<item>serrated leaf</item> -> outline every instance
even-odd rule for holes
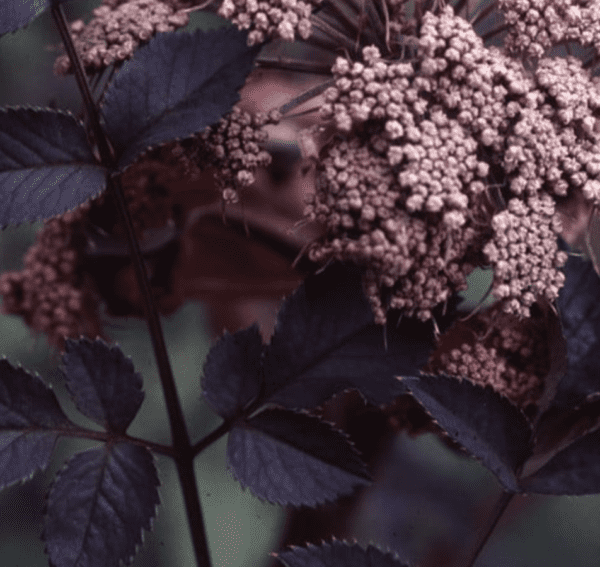
[[[34,376],[21,368],[14,368],[5,358],[0,363],[0,489],[21,480],[27,480],[38,470],[44,470],[48,465],[55,443],[60,431],[74,426],[63,412],[53,391],[38,376]]]
[[[386,403],[406,391],[404,386],[395,379],[396,375],[415,375],[426,362],[434,346],[434,335],[432,322],[423,323],[413,319],[403,318],[399,325],[389,324],[385,332],[383,326],[375,325],[371,308],[363,292],[360,270],[334,263],[318,275],[309,277],[291,297],[286,300],[279,314],[276,328],[270,344],[266,349],[264,367],[266,400],[291,408],[311,408],[320,405],[336,393],[349,388],[357,388],[368,401],[376,405]]]
[[[572,407],[579,404],[590,394],[600,391],[600,358],[598,354],[600,347],[600,280],[591,263],[575,256],[570,256],[564,269],[566,281],[558,296],[557,304],[567,345],[568,369],[558,388],[554,403],[563,407]]]
[[[28,1],[20,0],[3,0],[0,4],[0,36],[10,32],[14,32],[28,25],[34,19],[41,14],[51,5],[49,0]]]
[[[579,406],[575,408],[566,408],[554,406],[542,415],[535,429],[535,437],[532,457],[528,462],[524,472],[528,473],[528,469],[537,470],[555,455],[580,438],[600,426],[600,395],[592,395]]]
[[[575,495],[596,494],[600,493],[600,430],[596,430],[574,442],[565,449],[557,454],[534,474],[521,480],[521,486],[524,491],[531,493],[536,493],[560,495]]]
[[[246,42],[247,34],[234,28],[223,28],[218,30],[158,34],[145,46],[137,50],[133,59],[125,62],[107,90],[102,109],[106,123],[107,132],[117,154],[119,168],[123,168],[151,146],[190,136],[217,122],[239,99],[238,91],[243,85],[258,52],[258,47],[248,47]]]
[[[229,433],[227,452],[228,461],[233,470],[235,478],[245,487],[249,487],[253,494],[272,503],[314,506],[352,492],[357,485],[366,485],[370,483],[370,477],[357,452],[344,434],[316,417],[281,409],[273,409],[264,411],[252,418],[235,426]]]
[[[119,567],[119,562],[130,563],[143,537],[142,529],[150,530],[159,500],[158,489],[159,481],[152,455],[147,448],[127,443],[119,443],[85,451],[74,455],[58,475],[48,495],[43,537],[52,567]]]
[[[258,326],[255,324],[249,328],[239,331],[232,335],[227,333],[218,341],[208,354],[205,362],[202,383],[202,392],[212,409],[224,419],[229,419],[241,410],[259,394],[260,386],[259,376],[263,346]]]
[[[106,170],[95,159],[89,145],[84,127],[72,114],[58,111],[27,108],[6,108],[0,110],[0,225],[3,230],[7,225],[46,219],[73,209],[102,192],[106,182]]]
[[[309,544],[305,548],[297,547],[281,552],[271,554],[287,567],[408,567],[389,552],[384,552],[371,545],[365,549],[358,544],[352,544],[334,539],[331,543],[323,543],[319,545]]]
[[[65,375],[67,387],[79,411],[107,429],[119,433],[124,433],[137,413],[144,398],[142,387],[143,381],[141,375],[135,372],[131,359],[125,356],[117,345],[109,346],[100,337],[93,341],[85,337],[77,340],[66,339],[63,363],[59,370]]]
[[[423,376],[419,378],[409,378],[402,380],[413,395],[425,409],[451,437],[463,446],[485,466],[495,474],[506,489],[515,492],[519,491],[516,475],[517,470],[531,454],[531,429],[523,413],[515,406],[488,386],[484,388],[465,379],[461,380],[444,376]]]

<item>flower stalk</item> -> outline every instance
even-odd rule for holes
[[[144,308],[167,407],[178,475],[181,483],[197,565],[201,567],[211,566],[208,544],[194,470],[194,455],[178,395],[170,363],[162,329],[139,244],[136,238],[132,221],[120,183],[112,174],[107,177],[107,188],[114,198],[125,227],[133,264],[143,300]],[[51,11],[74,69],[77,82],[102,162],[110,172],[116,171],[116,156],[108,138],[101,125],[99,113],[92,96],[81,61],[77,53],[68,29],[68,24],[61,5],[52,4]]]

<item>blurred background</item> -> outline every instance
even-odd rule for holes
[[[455,454],[430,433],[413,439],[401,434],[378,468],[375,485],[363,493],[359,513],[349,532],[359,543],[397,550],[401,557],[440,567],[456,545],[470,546],[475,528],[484,522],[500,490],[492,474],[472,460]],[[566,564],[584,567],[598,567],[600,554],[600,496],[573,497],[528,497],[516,497],[476,565],[483,567],[558,567]],[[284,529],[285,510],[261,501],[242,489],[225,468],[225,437],[198,457],[196,469],[214,567],[269,566],[269,552],[276,550]],[[78,113],[82,105],[73,77],[57,79],[51,69],[57,53],[50,48],[60,40],[48,12],[25,29],[0,38],[0,105],[54,106]],[[73,452],[95,446],[89,441],[62,439],[58,442],[52,466],[29,482],[0,492],[0,553],[4,567],[40,567],[48,564],[40,538],[44,497],[55,474]],[[163,319],[166,340],[193,441],[221,423],[200,400],[199,383],[203,362],[212,342],[206,307],[201,303],[189,301],[173,315]],[[143,546],[133,565],[149,567],[169,566],[195,567],[175,469],[169,459],[157,456],[161,501],[153,531],[145,534]],[[110,319],[111,325],[106,331],[144,376],[146,399],[128,433],[163,443],[170,443],[166,413],[145,323],[135,319]],[[0,355],[51,382],[68,416],[85,426],[96,427],[81,417],[68,397],[45,338],[34,338],[19,317],[0,315]],[[8,228],[0,234],[0,272],[22,269],[22,258],[43,222]],[[485,293],[490,283],[490,274],[479,270],[473,277],[467,300],[474,306]],[[69,21],[84,16],[101,2],[97,0],[66,3],[65,8]],[[193,14],[188,30],[222,25],[219,17]]]

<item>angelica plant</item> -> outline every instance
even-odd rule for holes
[[[160,505],[159,479],[153,453],[174,459],[197,566],[212,564],[193,460],[214,442],[227,434],[227,460],[236,480],[258,498],[290,508],[290,528],[273,561],[289,566],[408,565],[407,553],[330,538],[339,519],[327,512],[325,505],[349,497],[348,515],[356,512],[357,493],[371,482],[388,440],[402,431],[435,433],[455,451],[472,456],[497,477],[502,493],[474,542],[458,543],[451,562],[472,567],[515,494],[583,495],[600,493],[598,434],[600,282],[594,265],[573,251],[583,240],[594,254],[586,228],[600,202],[600,87],[596,78],[598,21],[595,3],[493,2],[485,7],[446,2],[379,0],[216,0],[103,0],[87,20],[66,21],[61,0],[30,1],[6,0],[0,8],[0,34],[15,32],[47,8],[60,32],[64,48],[53,68],[58,76],[74,74],[85,105],[82,117],[63,110],[22,107],[0,108],[0,226],[45,220],[21,270],[0,275],[3,313],[21,316],[33,332],[45,334],[61,357],[60,373],[79,412],[104,428],[94,432],[67,417],[52,389],[42,379],[5,359],[0,362],[0,487],[5,488],[48,467],[58,437],[85,437],[104,444],[76,454],[61,468],[48,492],[42,536],[50,564],[57,567],[114,567],[131,562]],[[160,320],[194,297],[215,303],[282,298],[272,335],[255,325],[231,328],[210,348],[198,390],[222,424],[195,442],[182,413]],[[109,344],[99,312],[103,302],[111,315],[142,317],[148,324],[171,429],[170,446],[127,434],[144,401],[143,378],[118,346]],[[257,111],[241,99],[240,90],[269,69],[322,77],[295,98]],[[490,270],[492,305],[466,315],[457,305],[475,267]],[[218,30],[186,32],[191,13],[210,10],[232,23]],[[287,127],[294,133],[293,145],[278,155],[277,134]],[[579,60],[570,54],[575,44],[589,51]],[[315,519],[300,529],[303,512]]]

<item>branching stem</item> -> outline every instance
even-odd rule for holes
[[[489,518],[488,524],[481,531],[473,548],[464,564],[467,567],[473,567],[479,555],[486,544],[508,506],[511,502],[516,493],[503,491],[496,503],[493,511]]]
[[[104,431],[96,431],[77,426],[63,429],[54,430],[62,436],[67,437],[83,438],[105,442],[128,442],[137,445],[146,447],[156,453],[175,458],[176,454],[173,447],[157,443],[125,434],[121,435],[117,435]]]
[[[144,308],[167,407],[176,464],[184,498],[196,560],[198,567],[210,567],[211,563],[207,539],[193,465],[194,455],[192,451],[189,436],[178,396],[161,325],[144,264],[139,244],[136,238],[131,218],[119,180],[109,175],[107,181],[108,189],[114,198],[124,223],[138,283],[143,298]],[[81,61],[76,52],[61,5],[52,3],[52,15],[60,33],[71,62],[75,70],[75,75],[103,164],[113,173],[117,170],[116,156],[108,138],[101,125],[99,112],[94,102]]]

